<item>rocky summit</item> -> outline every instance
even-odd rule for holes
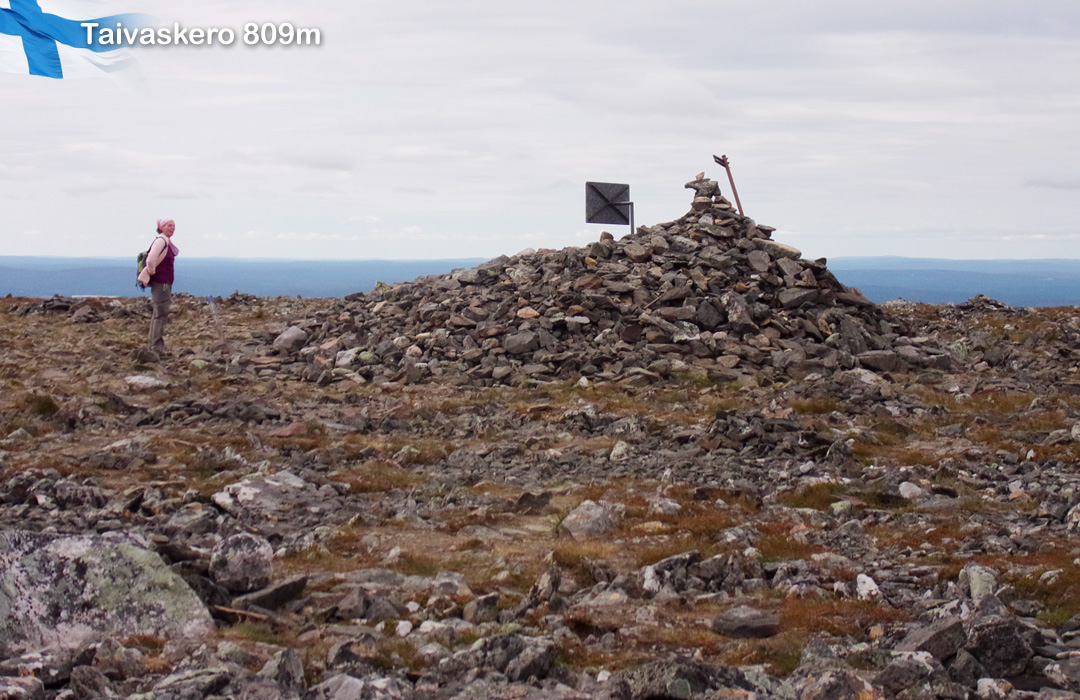
[[[644,228],[618,241],[606,233],[589,247],[504,256],[474,268],[379,289],[326,307],[322,314],[280,334],[274,347],[315,356],[303,376],[325,383],[343,375],[358,381],[418,381],[453,373],[453,381],[482,385],[575,379],[649,382],[685,371],[703,372],[716,381],[776,381],[857,368],[888,372],[916,368],[948,369],[949,351],[885,314],[856,290],[844,287],[828,270],[824,260],[804,261],[799,250],[770,239],[772,230],[734,212],[714,181],[701,177],[685,185],[694,191],[692,211],[674,222]]]
[[[1080,310],[1010,308],[981,296],[959,305],[873,304],[758,224],[734,212],[714,181],[692,180],[692,209],[682,218],[574,249],[533,251],[343,299],[176,297],[163,358],[143,351],[150,307],[147,299],[0,299],[0,698],[540,700],[883,700],[1080,698],[1080,366]]]

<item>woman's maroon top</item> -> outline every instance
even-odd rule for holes
[[[166,238],[166,243],[167,247],[165,256],[158,265],[154,273],[150,279],[151,284],[158,283],[173,285],[174,277],[174,262],[175,256],[172,250],[172,247]]]

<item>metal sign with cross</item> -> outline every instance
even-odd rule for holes
[[[626,184],[593,182],[585,182],[586,206],[586,223],[593,223],[623,225],[629,225],[632,234],[634,231],[634,206],[630,198],[630,186]]]
[[[87,30],[81,23],[95,22],[102,26],[111,26],[138,16],[125,14],[93,19],[75,20],[44,12],[36,0],[0,0],[0,37],[6,36],[20,38],[30,75],[35,75],[53,78],[64,78],[58,43],[74,48],[101,52],[115,50],[118,46],[102,46],[99,41],[87,41]]]

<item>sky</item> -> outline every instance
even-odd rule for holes
[[[887,0],[776,0],[586,0],[521,3],[486,0],[322,0],[315,2],[186,0],[182,3],[130,0],[123,8],[149,13],[152,28],[231,28],[237,35],[232,46],[148,46],[131,49],[137,65],[121,80],[59,80],[0,72],[0,255],[132,256],[150,243],[158,217],[173,218],[181,257],[348,259],[418,259],[491,257],[533,249],[587,245],[607,229],[619,239],[629,228],[584,223],[584,182],[629,183],[638,226],[671,221],[689,211],[692,192],[682,186],[703,170],[732,198],[726,175],[711,156],[727,154],[745,213],[809,258],[883,255],[954,258],[1080,258],[1080,3],[1075,0]],[[245,45],[242,31],[247,22],[320,30],[320,45]]]

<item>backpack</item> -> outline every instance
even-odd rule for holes
[[[153,241],[150,247],[145,251],[138,253],[136,257],[137,265],[136,286],[140,289],[145,289],[147,286],[138,281],[138,277],[142,272],[145,266],[146,260],[149,254],[150,250],[153,246]],[[159,236],[155,236],[154,243],[156,241]]]
[[[146,288],[138,279],[142,272],[145,265],[145,261],[148,253],[148,251],[144,251],[137,254],[136,286],[141,289]]]

